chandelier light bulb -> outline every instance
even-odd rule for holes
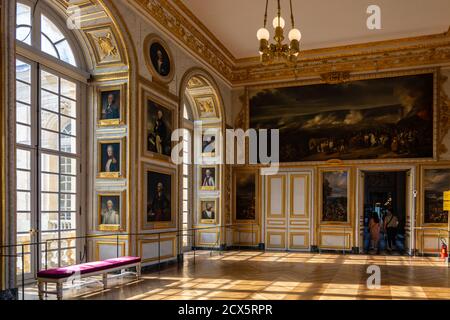
[[[269,31],[265,28],[262,28],[257,31],[257,37],[259,41],[264,40],[269,40],[270,36],[270,35]]]
[[[296,30],[295,28],[290,31],[288,36],[290,41],[296,40],[299,41],[301,40],[301,33],[297,28]]]
[[[273,21],[273,26],[275,29],[280,26],[282,28],[286,27],[285,26],[285,20],[281,17],[276,16]]]

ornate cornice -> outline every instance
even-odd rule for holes
[[[233,86],[243,86],[272,81],[286,81],[312,77],[318,78],[323,74],[334,72],[349,72],[353,73],[378,71],[421,66],[425,67],[450,64],[450,30],[440,34],[343,46],[302,51],[297,64],[293,67],[282,64],[278,65],[262,66],[258,57],[236,59],[180,0],[128,0],[134,5],[158,22],[168,32],[195,55],[214,69]]]

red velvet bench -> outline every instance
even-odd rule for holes
[[[107,274],[113,272],[135,267],[136,269],[137,278],[139,279],[141,275],[141,258],[137,257],[122,257],[120,258],[110,259],[103,261],[91,262],[67,267],[50,269],[38,272],[37,277],[38,283],[39,299],[43,301],[44,293],[57,295],[58,300],[63,300],[63,284],[68,281],[99,275],[103,275],[103,281],[104,289],[107,289]],[[46,283],[55,283],[57,288],[55,292],[49,292],[44,289]]]

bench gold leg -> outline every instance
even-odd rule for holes
[[[107,273],[104,273],[103,276],[103,284],[104,290],[106,290],[108,285]]]
[[[137,278],[139,281],[141,277],[141,264],[139,264],[136,266]]]
[[[44,298],[44,283],[40,281],[38,281],[38,290],[39,300],[43,300]]]
[[[63,283],[59,282],[58,282],[56,286],[57,288],[57,299],[59,300],[63,300]]]

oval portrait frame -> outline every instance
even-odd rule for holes
[[[166,84],[172,81],[174,77],[175,71],[175,65],[173,57],[171,52],[166,42],[156,34],[149,34],[144,41],[144,54],[145,62],[149,71],[152,75],[154,80],[161,83]],[[150,50],[151,46],[156,43],[160,44],[166,52],[169,59],[170,67],[169,75],[165,76],[160,75],[154,67],[151,58],[150,54]]]

